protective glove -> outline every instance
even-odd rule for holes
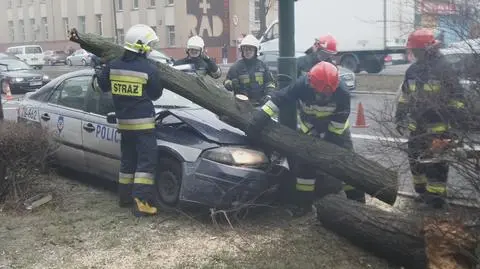
[[[230,80],[224,83],[225,90],[226,89],[229,91],[233,91],[233,82]]]
[[[252,138],[254,137],[258,137],[258,136],[261,132],[268,121],[271,120],[270,116],[260,108],[254,112],[253,116],[247,128],[246,134]]]
[[[210,57],[202,51],[200,55],[200,58],[208,62],[210,61]]]

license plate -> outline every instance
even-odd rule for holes
[[[42,82],[40,81],[38,82],[30,82],[30,86],[37,86],[42,85]]]

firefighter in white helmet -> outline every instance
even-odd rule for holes
[[[266,64],[257,58],[257,53],[259,46],[259,40],[252,35],[248,35],[243,38],[240,46],[242,58],[232,65],[228,71],[224,85],[227,90],[232,91],[236,94],[242,94],[248,96],[248,97],[254,106],[262,105],[276,87],[273,77]]]
[[[222,74],[221,70],[213,60],[205,53],[204,48],[205,47],[204,40],[200,36],[196,35],[191,37],[187,42],[187,46],[186,50],[187,56],[188,57],[175,61],[174,65],[176,66],[179,65],[192,64],[195,70],[196,74],[203,76],[208,75],[215,79],[220,78]]]
[[[125,35],[124,52],[122,56],[109,62],[96,73],[98,84],[103,92],[111,92],[115,109],[115,115],[117,119],[118,129],[121,133],[121,161],[119,177],[119,202],[122,207],[133,204],[134,215],[138,217],[157,214],[157,204],[155,192],[155,171],[158,164],[157,160],[155,126],[155,111],[152,101],[162,97],[163,84],[158,75],[158,71],[155,65],[150,63],[146,57],[152,49],[153,43],[159,41],[154,29],[146,25],[138,24],[131,27]]]

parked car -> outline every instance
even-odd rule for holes
[[[44,59],[44,55],[42,47],[38,45],[25,45],[21,46],[16,46],[7,48],[6,53],[15,56],[36,69],[42,69],[45,63]]]
[[[34,70],[31,66],[20,60],[11,58],[2,58],[0,61],[0,79],[2,90],[5,90],[8,86],[12,93],[17,93],[29,91],[33,91],[41,87],[49,82],[50,80],[48,76],[44,74]]]
[[[260,53],[258,59],[262,60],[268,67],[275,77],[278,73],[278,63],[279,51],[265,51]],[[356,78],[355,73],[348,69],[341,66],[337,65],[340,75],[341,79],[349,91],[355,90],[356,86]],[[296,52],[295,55],[296,58],[303,56],[306,53],[300,52]]]
[[[178,205],[193,204],[219,208],[228,208],[250,200],[271,189],[279,182],[281,168],[259,148],[251,146],[244,133],[220,120],[215,114],[185,98],[164,88],[163,96],[155,102],[157,147],[159,157],[156,178],[156,186],[160,199],[165,205],[173,207]],[[93,69],[82,69],[56,78],[34,93],[28,95],[19,103],[18,120],[46,127],[53,132],[53,137],[61,146],[55,153],[54,163],[105,178],[113,181],[117,181],[120,164],[120,144],[121,136],[114,123],[115,119],[110,112],[114,111],[111,93],[96,93],[92,81]]]
[[[151,50],[153,51],[149,54],[149,58],[151,58],[154,60],[171,65],[173,65],[174,61],[174,59],[173,58],[168,56],[160,51],[156,50]]]
[[[45,51],[44,55],[45,55],[44,59],[47,64],[50,65],[54,65],[58,63],[68,64],[67,63],[66,58],[67,60],[67,53],[61,50],[56,51],[52,50],[47,50],[49,51]]]
[[[93,54],[83,49],[78,49],[72,54],[67,57],[66,58],[66,63],[71,66],[75,65],[79,65],[86,66],[90,65],[91,59]]]

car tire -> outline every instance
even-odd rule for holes
[[[169,207],[176,207],[178,203],[181,188],[182,180],[182,171],[180,162],[172,158],[160,158],[158,162],[159,164],[156,173],[156,188],[160,204],[161,203]]]
[[[87,66],[87,64],[86,60],[82,59],[82,61],[81,61],[83,66]]]
[[[66,63],[67,65],[72,66],[72,64],[71,60],[67,60]]]
[[[357,60],[354,56],[350,55],[345,55],[341,60],[341,65],[346,68],[350,70],[355,73],[359,73],[360,71],[359,64]]]

